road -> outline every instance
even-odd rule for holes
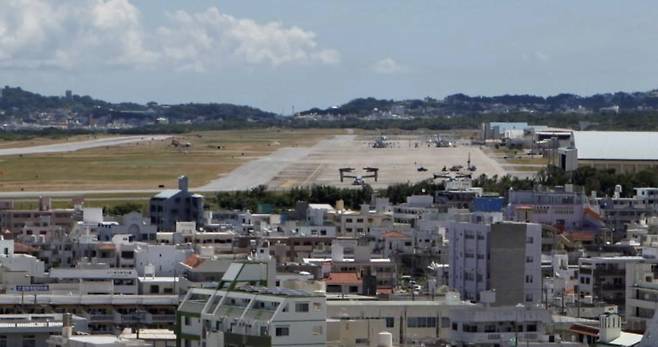
[[[92,140],[72,142],[54,144],[28,147],[8,148],[0,149],[0,156],[6,156],[53,153],[70,152],[86,149],[121,145],[145,141],[155,141],[164,140],[170,137],[169,135],[147,135],[143,136],[130,136],[114,137]]]

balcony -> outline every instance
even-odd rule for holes
[[[147,313],[146,316],[146,322],[159,323],[171,323],[175,322],[176,315],[174,314],[153,314]]]
[[[114,320],[114,314],[112,313],[107,313],[105,314],[99,313],[97,314],[88,314],[86,315],[87,319],[91,322],[113,322]]]

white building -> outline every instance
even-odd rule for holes
[[[179,306],[178,345],[194,347],[207,346],[231,346],[235,345],[254,346],[299,346],[303,347],[326,346],[326,299],[324,295],[297,290],[249,286],[244,286],[235,290],[194,289],[190,290]]]
[[[178,264],[194,253],[191,248],[171,245],[160,245],[140,244],[134,249],[135,265],[135,269],[140,276],[144,276],[146,272],[146,268],[151,264],[154,275],[161,276],[172,276],[176,275]]]
[[[453,223],[448,228],[450,270],[449,275],[450,286],[456,290],[467,300],[481,301],[481,293],[487,291],[495,291],[495,305],[514,305],[521,303],[528,305],[536,304],[541,302],[541,228],[540,224],[504,222],[492,224]]]

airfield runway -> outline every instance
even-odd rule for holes
[[[347,187],[352,186],[353,179],[346,178],[342,183],[337,170],[342,167],[355,168],[354,175],[365,175],[363,167],[376,167],[380,169],[377,183],[372,179],[365,179],[373,188],[383,188],[396,183],[416,182],[431,178],[433,173],[439,173],[444,167],[449,168],[454,165],[466,165],[470,153],[471,163],[476,166],[475,176],[482,174],[503,176],[507,173],[498,162],[488,157],[479,147],[463,144],[448,148],[429,147],[417,136],[398,136],[390,141],[394,144],[389,148],[371,148],[372,138],[360,138],[354,135],[339,135],[331,139],[324,140],[309,148],[283,148],[266,157],[252,161],[196,190],[207,191],[245,190],[260,185],[264,185],[273,190],[282,190],[300,186],[321,185],[330,185]],[[419,167],[427,168],[425,172],[418,171]]]
[[[354,180],[346,178],[342,183],[337,170],[342,167],[355,168],[354,175],[367,175],[362,169],[366,167],[379,167],[379,175],[377,183],[372,179],[365,179],[374,188],[384,188],[392,184],[421,181],[432,177],[432,173],[439,173],[444,167],[449,168],[454,165],[466,166],[469,154],[473,165],[477,167],[474,176],[482,174],[503,176],[507,172],[495,161],[482,152],[479,147],[463,144],[456,147],[444,148],[429,147],[418,136],[398,136],[391,140],[393,146],[389,148],[372,148],[370,138],[358,138],[352,135],[338,136],[331,141],[324,141],[314,146],[308,155],[279,172],[268,184],[269,189],[285,189],[295,186],[305,186],[313,184],[343,186],[351,186]],[[428,171],[417,171],[421,166]]]
[[[376,189],[383,188],[396,183],[416,182],[431,178],[433,173],[439,173],[443,167],[449,168],[454,165],[466,166],[470,153],[471,163],[477,167],[474,177],[482,174],[503,176],[509,173],[499,162],[488,156],[477,146],[473,146],[464,142],[454,147],[444,148],[428,147],[421,136],[401,135],[391,139],[393,146],[386,148],[372,148],[373,137],[364,137],[353,135],[339,135],[332,138],[323,140],[310,147],[281,148],[267,156],[250,161],[230,172],[217,178],[202,186],[190,189],[197,192],[208,192],[246,190],[262,184],[273,190],[283,190],[298,186],[327,185],[351,187],[354,179],[345,178],[344,182],[340,182],[338,168],[349,167],[355,168],[354,175],[365,175],[364,167],[379,167],[379,177],[377,182],[370,178],[365,181]],[[11,149],[14,154],[40,153],[44,150],[53,151],[72,151],[86,148],[165,138],[161,136],[112,138],[111,142],[98,140],[56,145]],[[96,194],[123,193],[153,193],[155,189],[109,190],[27,192],[0,192],[0,198],[14,197],[27,198],[45,194],[51,196],[74,196]],[[419,167],[427,168],[426,172],[417,171]]]
[[[157,141],[166,139],[172,136],[168,135],[146,135],[142,136],[132,136],[112,137],[92,140],[71,142],[37,146],[0,149],[0,156],[26,155],[33,154],[72,152],[85,149],[120,145],[146,141]]]

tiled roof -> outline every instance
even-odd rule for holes
[[[195,268],[204,262],[204,259],[200,258],[197,254],[193,254],[188,257],[187,257],[183,263],[188,266],[192,268]]]
[[[346,272],[340,273],[342,272],[336,272],[328,274],[330,275],[326,280],[326,285],[352,284],[356,284],[357,285],[362,283],[360,277],[358,273]]]
[[[406,235],[405,235],[400,232],[396,231],[388,231],[390,232],[386,232],[383,234],[383,238],[405,239],[407,239],[410,237]]]

